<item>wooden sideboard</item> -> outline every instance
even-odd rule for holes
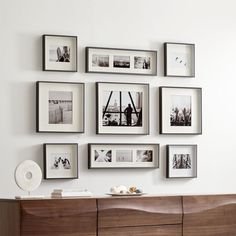
[[[0,236],[183,236],[236,236],[236,195],[211,195],[207,196],[183,196],[161,197],[155,196],[133,197],[115,197],[93,198],[61,199],[25,200],[0,200]]]

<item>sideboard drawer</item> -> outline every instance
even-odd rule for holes
[[[64,200],[58,199],[56,200],[49,200],[27,201],[21,201],[21,235],[26,236],[45,236],[43,235],[52,236],[96,236],[97,220],[97,214],[96,199],[82,199]]]

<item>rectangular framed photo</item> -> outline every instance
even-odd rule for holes
[[[164,74],[165,76],[174,77],[195,77],[195,46],[194,44],[182,43],[171,43],[168,42],[164,43]]]
[[[44,178],[47,179],[78,179],[78,144],[74,143],[46,143],[43,145],[44,149]]]
[[[43,44],[43,71],[57,71],[72,72],[76,72],[77,70],[77,36],[55,35],[43,35],[42,37],[43,41],[42,46]]]
[[[136,50],[130,49],[108,48],[90,47],[86,47],[86,73],[109,73],[124,74],[147,75],[153,76],[157,75],[157,51],[149,50]]]
[[[166,166],[167,168],[166,177],[169,178],[196,178],[197,176],[197,145],[167,145],[167,162]]]
[[[36,122],[36,132],[48,132],[75,133],[84,133],[84,83],[64,82],[38,81],[36,85],[36,105],[37,109]]]
[[[159,144],[126,144],[128,143],[122,144],[108,144],[106,143],[102,144],[95,143],[91,144],[88,144],[88,152],[89,156],[88,161],[88,165],[89,169],[96,168],[159,168]]]
[[[149,134],[149,84],[123,83],[116,83],[96,82],[97,108],[97,134],[130,134],[128,135],[141,134],[145,135]]]
[[[160,87],[159,90],[160,100],[159,98],[160,104],[160,134],[202,134],[202,88],[184,87]]]

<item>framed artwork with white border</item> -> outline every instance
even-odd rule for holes
[[[76,72],[77,70],[77,36],[57,35],[44,35],[42,36],[43,40],[43,44],[42,42],[43,50],[43,71],[55,71],[72,72]]]
[[[46,143],[43,145],[44,149],[44,178],[47,179],[78,179],[78,144],[76,143]]]
[[[89,143],[88,146],[89,161],[88,164],[89,169],[96,168],[100,169],[107,168],[159,168],[159,153],[160,151],[159,144],[143,144],[137,143],[139,144],[119,143],[114,144],[102,143]]]
[[[131,83],[116,83],[96,82],[97,106],[97,134],[125,134],[129,135],[140,134],[145,135],[149,134],[149,84]]]
[[[50,132],[73,133],[84,133],[84,83],[64,82],[38,81],[36,85],[36,100],[37,111],[36,122],[36,132]]]
[[[202,134],[202,89],[194,87],[159,87],[160,105],[160,134]]]
[[[196,178],[197,176],[197,145],[167,145],[167,162],[166,166],[167,170],[166,175],[167,178]]]
[[[86,73],[102,73],[123,74],[146,75],[154,76],[157,75],[157,51],[151,50],[142,50],[130,49],[112,48],[90,47],[86,47]]]
[[[173,43],[167,42],[165,43],[164,44],[164,74],[165,76],[174,77],[195,77],[195,44],[183,43]]]

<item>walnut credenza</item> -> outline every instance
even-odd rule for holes
[[[236,195],[211,195],[207,196],[182,196],[160,197],[155,196],[133,197],[115,197],[93,198],[61,199],[25,200],[0,200],[0,236],[183,236],[236,236]]]

